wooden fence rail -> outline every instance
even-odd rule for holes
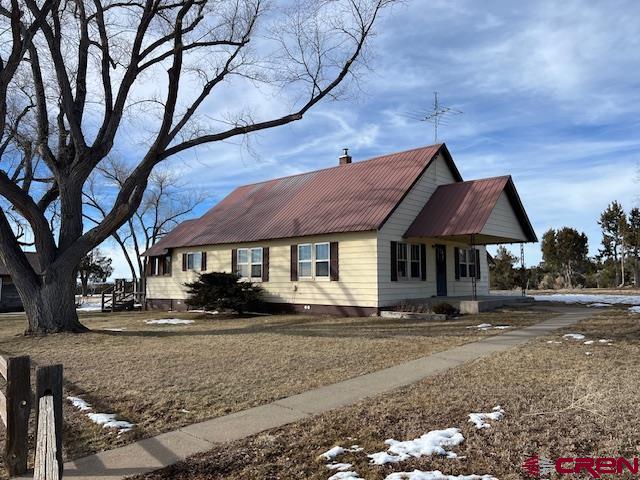
[[[63,471],[62,450],[63,392],[63,366],[59,364],[39,367],[36,372],[37,424],[37,440],[34,475],[34,480],[57,480],[62,478]]]
[[[26,356],[4,358],[0,355],[0,374],[6,379],[6,393],[0,392],[0,416],[6,428],[5,456],[8,473],[12,476],[22,474],[27,471],[28,443],[28,437],[29,419],[32,406],[32,399],[30,373],[31,366],[30,357]]]

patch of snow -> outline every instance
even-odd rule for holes
[[[346,451],[343,447],[339,446],[335,446],[333,447],[327,451],[321,454],[320,457],[324,458],[327,460],[333,460],[340,455],[344,454]]]
[[[414,440],[402,441],[391,439],[386,440],[385,444],[389,445],[387,452],[378,452],[367,456],[371,459],[369,463],[380,465],[387,463],[394,463],[405,460],[411,457],[418,458],[425,455],[440,455],[449,458],[456,458],[457,454],[446,449],[446,447],[453,447],[461,444],[465,439],[458,428],[448,428],[443,430],[437,430],[431,431]]]
[[[589,340],[582,343],[585,345],[590,345],[594,343],[594,340]]]
[[[438,470],[430,471],[425,471],[415,470],[412,472],[399,472],[390,474],[385,477],[385,480],[497,480],[496,477],[489,475],[447,475]]]
[[[339,472],[331,476],[328,480],[364,480],[354,471],[346,471],[342,472]]]
[[[562,342],[560,341],[556,341],[550,340],[545,343],[550,344],[562,344]]]
[[[629,311],[632,313],[640,313],[640,305],[636,305],[629,308]]]
[[[488,323],[482,323],[480,324],[466,327],[469,328],[477,328],[483,330],[488,329],[492,327],[492,324]]]
[[[215,310],[216,311],[211,311],[200,309],[196,309],[194,310],[189,310],[189,312],[198,313],[204,313],[212,315],[218,315],[219,313],[219,311]]]
[[[126,330],[126,328],[105,328],[101,330],[115,332],[121,332]]]
[[[533,296],[536,301],[551,301],[572,304],[576,303],[585,304],[591,304],[595,303],[612,305],[616,304],[627,305],[633,305],[640,306],[640,296],[636,295],[607,295],[585,294],[551,294],[549,295],[535,295]],[[640,308],[639,310],[635,313],[640,313]]]
[[[81,411],[88,411],[92,410],[92,409],[91,405],[81,398],[77,397],[70,396],[66,396],[67,400],[71,402],[73,406],[80,410]]]
[[[578,341],[583,340],[585,339],[585,335],[577,333],[571,333],[563,335],[563,338],[570,339]]]
[[[473,413],[469,414],[469,422],[472,422],[476,427],[478,429],[490,428],[492,426],[486,422],[489,420],[499,421],[505,416],[505,411],[498,405],[492,409],[492,412],[488,413]]]
[[[589,356],[592,355],[592,352],[585,352],[585,355]]]
[[[605,303],[597,302],[596,303],[592,303],[587,305],[589,307],[597,307],[595,308],[609,307],[613,305],[609,303]]]
[[[326,466],[328,469],[342,471],[340,472],[347,471],[352,467],[352,464],[348,463],[333,463],[331,464],[327,464]]]
[[[163,319],[145,320],[146,325],[147,324],[158,324],[162,325],[167,324],[173,325],[186,324],[190,324],[194,323],[194,320],[188,320],[176,318],[170,318],[168,319]]]
[[[116,420],[116,414],[96,413],[90,413],[86,415],[95,423],[104,427],[102,428],[111,428],[118,429],[120,433],[124,433],[129,431],[135,426],[131,422],[120,420]]]
[[[512,327],[509,325],[499,325],[493,326],[492,324],[488,323],[481,323],[481,324],[469,326],[465,328],[476,328],[484,331],[492,329],[507,329]]]
[[[598,341],[599,343],[610,344],[614,341],[610,339],[599,339]]]
[[[118,430],[118,435],[130,431],[135,425],[130,422],[122,420],[116,420],[116,414],[98,413],[85,413],[86,416],[93,422],[106,428],[113,428]],[[78,397],[68,396],[67,400],[71,402],[73,406],[82,412],[92,412],[93,407],[83,399]]]

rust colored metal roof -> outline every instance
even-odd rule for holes
[[[462,180],[445,146],[440,144],[378,157],[372,159],[239,187],[199,219],[184,222],[147,251],[145,255],[159,255],[174,247],[235,243],[320,234],[346,232],[369,231],[378,229],[386,220],[434,158],[441,152],[457,177]]]
[[[480,234],[484,228],[502,192],[506,192],[523,229],[529,241],[536,242],[537,238],[520,200],[510,175],[490,178],[449,184],[439,186],[405,233],[404,237],[449,237]]]

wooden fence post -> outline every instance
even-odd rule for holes
[[[30,357],[27,356],[7,358],[6,410],[6,434],[5,455],[8,471],[11,476],[19,475],[27,472],[28,442],[28,430],[31,405]]]
[[[51,365],[38,368],[36,374],[36,401],[38,425],[40,424],[40,399],[48,395],[52,396],[52,403],[55,427],[56,458],[58,465],[59,478],[62,478],[63,469],[62,454],[62,436],[63,414],[62,410],[63,402],[62,396],[63,392],[63,366],[59,364],[57,365]]]

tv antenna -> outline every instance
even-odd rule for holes
[[[449,126],[448,118],[452,116],[459,115],[463,113],[462,111],[440,104],[437,91],[434,92],[434,100],[432,109],[427,115],[422,112],[413,112],[408,115],[411,118],[427,122],[432,123],[434,127],[434,143],[438,143],[438,130],[440,126]]]

